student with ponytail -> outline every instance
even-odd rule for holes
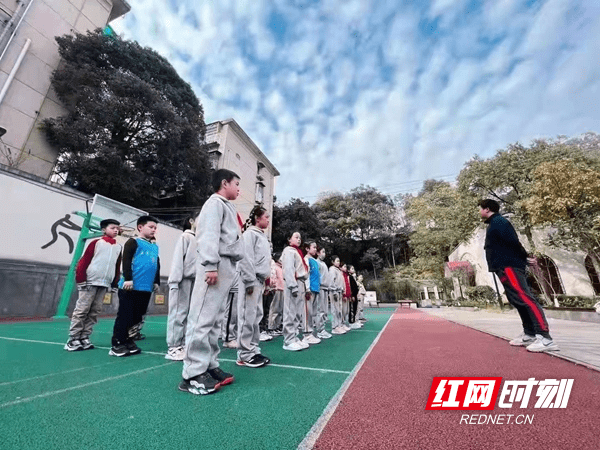
[[[239,287],[238,308],[238,350],[237,365],[255,368],[264,366],[269,363],[270,359],[262,355],[259,345],[260,337],[260,322],[263,316],[263,310],[262,297],[265,286],[265,280],[269,277],[271,269],[271,255],[270,244],[264,232],[269,226],[269,215],[265,208],[256,205],[251,212],[242,237],[245,256],[238,264],[241,282]]]

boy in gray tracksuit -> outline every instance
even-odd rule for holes
[[[265,208],[257,205],[251,212],[249,218],[251,225],[242,235],[245,255],[238,265],[241,281],[239,289],[238,306],[238,350],[237,365],[256,368],[261,367],[269,363],[270,359],[262,355],[259,345],[260,339],[260,325],[263,315],[263,303],[262,298],[266,280],[269,276],[271,271],[271,255],[270,244],[264,231],[269,225],[269,215]]]
[[[197,246],[198,252],[195,283],[190,304],[186,334],[186,349],[183,364],[182,380],[177,389],[197,395],[209,394],[234,381],[233,375],[222,371],[219,366],[218,356],[219,350],[218,339],[227,296],[233,283],[237,262],[243,258],[243,244],[240,238],[236,209],[230,201],[236,199],[239,194],[239,176],[233,172],[226,169],[219,169],[213,173],[212,182],[215,193],[204,204],[196,222],[197,228]]]
[[[193,289],[196,272],[196,265],[197,251],[195,231],[195,217],[190,217],[184,220],[184,231],[175,246],[170,274],[168,279],[169,293],[167,331],[167,340],[168,350],[165,359],[181,361],[184,356],[184,347],[185,329],[189,310],[191,293]]]

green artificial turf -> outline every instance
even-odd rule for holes
[[[262,352],[272,359],[272,365],[263,368],[253,369],[235,366],[236,350],[225,349],[221,353],[221,368],[235,374],[236,381],[213,395],[197,396],[179,392],[176,388],[181,376],[182,363],[164,360],[166,317],[149,316],[143,331],[148,339],[137,343],[143,350],[143,354],[124,358],[107,356],[114,319],[101,319],[95,328],[92,340],[99,349],[70,353],[62,349],[67,337],[69,321],[0,323],[0,353],[2,357],[0,372],[0,446],[4,449],[195,449],[289,449],[296,448],[364,354],[392,313],[392,308],[367,310],[368,321],[364,328],[333,338],[302,352],[287,352],[282,349],[282,337],[261,344]]]

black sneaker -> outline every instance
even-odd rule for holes
[[[219,367],[208,370],[208,374],[214,379],[219,382],[220,386],[224,386],[233,383],[234,379],[233,374],[225,372]]]
[[[93,344],[91,343],[90,339],[86,337],[87,338],[83,338],[80,340],[83,347],[83,350],[90,350],[95,348]]]
[[[133,355],[141,353],[142,350],[137,346],[133,340],[130,340],[126,342],[125,345],[128,351],[129,355]]]
[[[71,352],[75,351],[79,351],[84,349],[84,347],[81,340],[77,339],[71,339],[65,344],[64,349]]]
[[[257,354],[259,355],[254,356],[261,359],[264,361],[264,365],[270,364],[271,360],[270,358],[265,356],[261,354]]]
[[[129,356],[129,351],[126,345],[122,344],[114,344],[109,351],[109,355],[112,356],[122,357]]]
[[[266,364],[264,360],[261,355],[254,355],[250,360],[246,361],[241,360],[237,359],[236,364],[240,366],[244,366],[254,368],[262,367]]]
[[[196,376],[189,379],[182,379],[178,386],[179,391],[188,392],[195,395],[205,395],[210,394],[216,391],[220,388],[219,382],[213,378],[208,372],[204,372],[204,373]]]

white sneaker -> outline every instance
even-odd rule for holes
[[[309,348],[309,344],[308,343],[298,339],[296,342],[304,349]]]
[[[536,338],[535,336],[531,336],[524,333],[522,333],[522,334],[515,338],[508,343],[512,346],[527,346],[535,342]]]
[[[353,329],[358,329],[362,328],[362,325],[357,322],[350,324],[350,328]]]
[[[263,342],[265,341],[269,341],[273,339],[273,336],[268,333],[269,332],[264,331],[262,332],[261,332],[259,337],[259,341]]]
[[[171,347],[172,348],[169,348],[167,353],[164,358],[170,360],[175,361],[183,361],[185,353],[185,351],[183,347]]]
[[[334,335],[339,335],[346,334],[344,333],[346,332],[339,327],[335,327],[337,328],[333,328],[331,334]]]
[[[317,344],[321,342],[321,339],[312,335],[313,334],[308,334],[304,336],[303,342],[304,342],[310,345]]]
[[[299,351],[304,349],[306,347],[304,347],[298,342],[293,342],[289,344],[284,344],[283,347],[284,350],[293,351]]]
[[[342,327],[346,332],[350,331],[352,329],[349,325],[343,324]]]
[[[561,350],[557,346],[552,339],[546,338],[540,335],[536,335],[536,341],[526,347],[527,351],[534,352],[557,351]]]
[[[232,340],[234,341],[229,341],[223,342],[223,347],[226,348],[232,349],[236,349],[238,348],[238,344],[236,340]]]
[[[332,337],[332,335],[325,330],[323,330],[317,334],[317,337],[321,339],[328,339]]]

